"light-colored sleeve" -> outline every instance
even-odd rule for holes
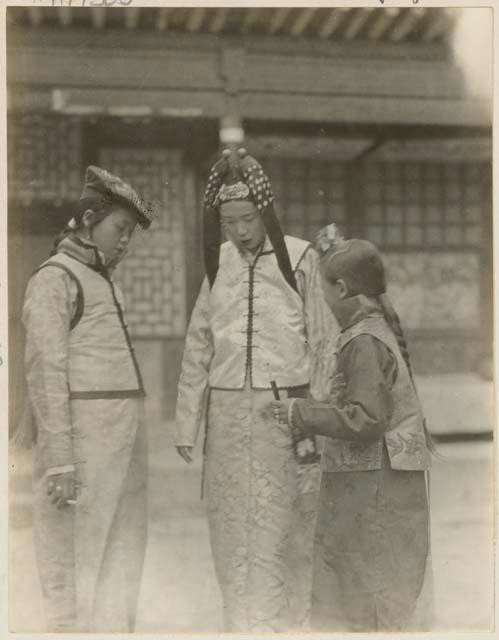
[[[73,464],[73,443],[71,431],[71,423],[68,382],[68,347],[70,326],[77,295],[76,287],[68,275],[58,268],[45,267],[31,278],[26,291],[22,318],[26,333],[25,367],[28,392],[37,430],[37,445],[40,449],[45,470],[55,467],[65,467]]]
[[[192,313],[190,323],[187,331],[178,390],[176,413],[174,445],[179,446],[194,446],[196,442],[200,428],[205,426],[209,383],[209,368],[214,353],[212,337],[209,321],[209,281],[205,278]]]
[[[315,249],[309,248],[299,264],[296,274],[299,292],[304,302],[304,311],[307,336],[312,357],[312,367],[310,383],[310,389],[312,397],[317,400],[324,400],[329,396],[331,381],[335,368],[335,347],[338,335],[340,330],[336,320],[324,299],[323,295],[319,265],[319,257]]]

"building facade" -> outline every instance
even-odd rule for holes
[[[335,220],[348,235],[369,238],[382,249],[388,270],[389,290],[406,328],[415,370],[421,374],[483,371],[483,360],[492,350],[492,242],[491,125],[486,103],[467,89],[463,74],[454,61],[450,44],[457,11],[401,9],[252,8],[232,9],[91,9],[35,7],[7,9],[9,229],[9,326],[12,363],[22,344],[20,313],[25,282],[50,249],[52,238],[71,216],[88,163],[99,164],[123,177],[155,204],[160,215],[153,231],[136,236],[129,256],[117,273],[126,298],[128,316],[149,387],[149,409],[159,419],[172,417],[186,325],[203,275],[201,231],[202,195],[209,168],[223,144],[244,146],[266,167],[275,191],[277,210],[286,233],[312,240],[320,227]],[[12,367],[11,390],[20,388],[19,368]]]

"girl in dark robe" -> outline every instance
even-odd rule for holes
[[[385,272],[378,250],[366,240],[337,240],[322,253],[321,270],[324,296],[341,328],[336,350],[337,366],[329,402],[300,399],[272,403],[275,419],[289,428],[294,440],[303,440],[304,434],[326,435],[321,465],[322,473],[317,526],[315,539],[312,620],[313,630],[358,632],[423,630],[428,627],[431,604],[431,584],[429,522],[426,475],[430,465],[429,446],[423,415],[414,384],[406,345],[397,315],[385,295]]]

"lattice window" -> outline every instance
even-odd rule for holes
[[[67,117],[62,118],[45,115],[22,114],[8,116],[8,155],[9,159],[8,184],[9,198],[20,201],[28,205],[35,201],[45,201],[57,206],[66,202],[78,199],[81,191],[82,181],[80,124],[78,119]]]
[[[345,163],[307,159],[265,157],[260,160],[269,175],[275,197],[275,207],[285,233],[313,241],[319,229],[333,221],[342,224],[346,223],[346,210]]]
[[[366,236],[380,247],[387,249],[474,249],[480,246],[480,215],[481,203],[480,184],[484,163],[390,162],[372,162],[367,164],[365,194],[365,214]]]
[[[159,218],[153,228],[146,232],[137,231],[129,247],[129,254],[117,270],[117,279],[125,295],[127,316],[133,335],[140,337],[183,337],[185,332],[186,310],[184,231],[183,208],[184,186],[184,168],[180,152],[150,149],[131,149],[116,148],[101,150],[99,159],[102,166],[126,180],[147,200],[155,203]]]

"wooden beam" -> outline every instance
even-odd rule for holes
[[[470,127],[476,126],[491,127],[491,121],[486,115],[483,101],[471,100],[459,98],[446,100],[430,100],[426,98],[412,99],[397,97],[373,97],[367,100],[365,97],[332,95],[311,97],[303,94],[269,94],[263,102],[260,94],[248,94],[241,101],[241,116],[245,119],[263,119],[267,122],[288,120],[293,121],[347,123],[355,125],[396,125],[403,122],[406,126],[413,125],[419,127],[427,125]]]
[[[371,157],[376,160],[403,161],[411,160],[415,161],[428,160],[454,162],[461,162],[465,160],[486,161],[490,160],[492,156],[492,136],[474,137],[467,136],[459,138],[442,138],[434,137],[400,140],[388,140],[372,153]]]
[[[262,8],[249,8],[251,9],[246,9],[246,13],[241,28],[242,33],[246,33],[251,30],[257,21],[262,11]]]
[[[157,16],[156,27],[158,31],[164,31],[168,28],[169,20],[169,14],[171,10],[170,8],[159,8]]]
[[[395,46],[391,43],[379,42],[374,48],[370,42],[358,39],[349,42],[315,38],[296,38],[283,34],[279,38],[256,34],[245,42],[245,46],[248,52],[260,55],[266,55],[318,57],[332,60],[367,59],[371,61],[429,61],[448,64],[449,56],[447,47],[437,41],[425,44],[408,41],[402,42]],[[12,52],[12,59],[17,58],[25,51],[41,51],[51,49],[59,50],[66,49],[68,58],[73,59],[75,49],[93,49],[103,51],[103,55],[111,56],[110,52],[118,49],[130,54],[130,34],[123,29],[111,29],[107,31],[105,40],[97,30],[76,26],[74,22],[71,30],[54,29],[43,25],[38,29],[16,29],[15,36],[7,33],[7,46]],[[211,52],[220,52],[221,36],[203,33],[193,34],[171,32],[165,41],[163,34],[140,29],[134,34],[133,49],[137,58],[142,57],[146,51],[152,51],[159,55],[164,50],[170,57],[175,55],[175,51],[195,55],[198,59]],[[234,36],[224,36],[223,40],[233,46]]]
[[[218,8],[209,26],[209,31],[212,33],[220,33],[224,28],[229,10],[228,8]]]
[[[421,7],[413,7],[406,10],[400,21],[395,25],[389,37],[391,41],[398,42],[404,39],[414,28],[417,24],[426,14],[426,9]]]
[[[278,32],[282,27],[286,19],[292,11],[292,7],[287,7],[283,8],[274,9],[272,16],[270,20],[268,30],[270,34],[274,34]]]
[[[206,12],[206,8],[195,8],[190,10],[187,22],[187,30],[192,33],[195,33],[199,31],[202,25]]]
[[[400,8],[392,7],[380,9],[377,10],[377,19],[371,27],[368,33],[369,39],[376,41],[380,39],[391,27],[395,18],[400,13]]]
[[[123,89],[103,88],[95,88],[71,89],[66,92],[66,101],[59,111],[63,113],[84,116],[98,115],[105,113],[134,113],[160,115],[165,117],[194,118],[204,117],[209,118],[218,118],[224,113],[226,101],[222,92],[179,90],[169,91],[161,90],[144,90],[140,92]],[[12,91],[12,97],[9,101],[9,111],[19,110],[24,112],[32,110],[41,111],[44,103],[46,112],[54,111],[51,102],[51,95],[34,89],[33,91]]]
[[[319,36],[322,38],[329,38],[339,27],[344,20],[350,10],[349,8],[334,8],[330,10],[329,15],[319,30]]]
[[[104,28],[106,23],[106,8],[91,8],[92,23],[95,29],[99,29],[99,30]]]
[[[374,97],[368,100],[363,96],[317,95],[285,93],[269,94],[263,102],[259,93],[244,91],[240,104],[242,118],[263,120],[268,123],[272,121],[287,121],[336,124],[347,123],[360,127],[364,125],[376,128],[385,123],[400,127],[403,122],[404,127],[414,125],[414,131],[419,131],[423,125],[484,129],[484,135],[489,135],[491,123],[482,102],[466,98],[429,100],[425,98],[395,97]],[[76,90],[68,89],[66,109],[74,112],[89,113],[120,106],[148,106],[156,113],[171,117],[194,117],[219,118],[226,108],[226,100],[222,91],[142,88],[132,91],[128,88],[116,89],[101,87]],[[52,91],[34,84],[30,88],[10,86],[8,113],[34,112],[50,112],[52,108]]]
[[[299,15],[292,26],[290,32],[294,36],[298,36],[302,34],[310,23],[316,14],[317,8],[308,8],[306,9],[302,9]]]
[[[61,26],[66,27],[70,26],[72,22],[73,17],[73,13],[71,9],[69,8],[60,8],[60,6],[57,10],[58,15]]]
[[[30,22],[33,27],[38,27],[42,24],[44,16],[43,15],[43,9],[40,7],[28,7],[27,10]]]
[[[443,35],[449,31],[452,25],[452,21],[448,13],[440,11],[436,17],[429,24],[423,36],[423,40],[426,42],[430,42]],[[429,14],[433,16],[433,13]]]
[[[348,24],[344,32],[344,36],[346,40],[350,40],[356,37],[356,35],[360,32],[371,15],[374,9],[375,8],[361,8],[355,10],[356,12],[351,19]]]
[[[34,84],[62,89],[75,86],[134,87],[138,92],[148,87],[207,89],[218,91],[223,89],[220,74],[220,54],[222,49],[242,46],[237,38],[224,39],[225,46],[221,48],[220,39],[212,36],[171,34],[167,41],[160,33],[155,37],[139,30],[134,38],[134,48],[129,47],[130,34],[110,30],[103,39],[102,34],[87,28],[80,31],[42,29],[36,31],[28,30],[19,37],[9,38],[7,76],[8,86]],[[426,59],[418,57],[419,48],[410,44],[369,46],[365,43],[318,43],[328,45],[317,50],[300,47],[301,41],[283,36],[275,39],[287,43],[270,50],[271,38],[266,36],[251,41],[260,43],[261,48],[246,48],[245,91],[254,91],[264,95],[271,92],[334,95],[380,96],[406,96],[448,99],[465,97],[461,71],[450,60],[438,56],[442,46],[430,57],[434,44],[425,48]],[[148,60],[148,71],[144,74],[144,59]],[[105,58],[106,65],[99,63]]]
[[[300,93],[311,97],[318,94],[327,95],[344,95],[361,96],[368,102],[373,96],[383,96],[387,98],[398,96],[410,97],[416,99],[424,97],[429,100],[449,99],[465,96],[460,69],[451,63],[413,61],[409,59],[387,60],[377,60],[373,57],[353,58],[340,60],[333,57],[322,59],[297,55],[287,59],[265,55],[247,53],[247,62],[244,78],[244,90],[259,92],[266,97],[273,93]]]
[[[140,16],[140,8],[136,7],[127,7],[124,13],[125,26],[127,30],[132,30],[136,29],[139,22]]]
[[[362,137],[357,138],[336,136],[332,138],[300,135],[288,135],[284,136],[260,134],[247,137],[245,141],[255,156],[278,157],[282,156],[300,158],[317,158],[333,160],[351,160],[365,151],[372,143],[371,139]]]

